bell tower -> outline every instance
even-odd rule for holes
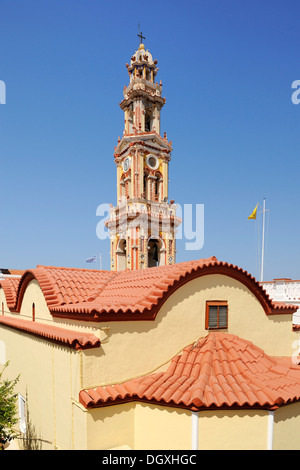
[[[162,265],[174,264],[176,251],[175,240],[176,227],[182,222],[176,216],[176,207],[173,200],[169,202],[168,185],[169,164],[171,156],[172,142],[167,139],[166,133],[161,137],[161,110],[166,100],[161,96],[162,90],[162,84],[155,81],[158,70],[157,63],[141,41],[138,49],[131,57],[130,64],[126,64],[129,77],[129,85],[123,89],[124,99],[120,102],[120,107],[124,113],[124,129],[122,139],[118,138],[118,143],[115,148],[114,157],[117,169],[117,205],[111,209],[110,216],[107,225],[110,232],[111,248],[111,270],[118,270],[129,269],[133,270]],[[140,34],[141,40],[145,38]]]

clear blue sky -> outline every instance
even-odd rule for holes
[[[0,79],[6,83],[6,105],[0,105],[1,219],[0,246],[0,267],[27,269],[38,264],[95,268],[99,265],[86,265],[85,258],[102,253],[104,269],[109,269],[109,242],[98,240],[96,208],[103,203],[116,203],[116,170],[113,157],[114,147],[123,131],[123,113],[119,107],[124,85],[128,84],[126,64],[138,46],[138,22],[146,38],[145,45],[158,61],[159,71],[157,79],[163,81],[163,94],[168,100],[162,112],[162,129],[174,143],[170,170],[170,197],[180,204],[205,204],[205,237],[203,249],[196,251],[185,251],[185,239],[178,242],[177,261],[213,256],[240,266],[259,278],[259,252],[261,221],[248,221],[248,216],[256,204],[266,198],[267,209],[265,279],[280,277],[300,278],[300,256],[299,241],[300,227],[299,150],[300,106],[291,103],[292,81],[300,79],[299,54],[300,1],[243,0],[165,1],[161,2],[77,0],[0,0]]]

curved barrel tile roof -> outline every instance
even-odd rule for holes
[[[100,339],[93,334],[66,329],[60,327],[22,319],[0,315],[0,325],[12,328],[36,336],[47,339],[50,341],[64,345],[78,350],[81,349],[86,349],[98,347],[101,345]]]
[[[227,333],[213,332],[187,347],[173,359],[165,372],[159,372],[144,376],[119,384],[85,390],[81,391],[79,397],[81,404],[87,408],[106,406],[131,401],[142,401],[167,406],[172,406],[190,409],[195,411],[203,409],[228,407],[261,408],[271,409],[300,399],[300,366],[293,363],[291,358],[280,359],[266,355],[263,351],[248,341]]]
[[[0,286],[1,285],[4,291],[8,307],[10,310],[14,310],[17,297],[18,293],[18,289],[20,282],[20,278],[8,278],[0,282]]]
[[[99,290],[110,278],[114,276],[114,272],[71,268],[57,267],[37,266],[37,268],[31,270],[27,270],[20,279],[12,279],[8,278],[0,282],[5,293],[9,308],[13,311],[19,311],[24,293],[28,285],[32,280],[36,279],[40,286],[50,311],[53,306],[75,304],[82,302],[87,302],[95,296]]]
[[[0,282],[5,292],[9,308],[13,311],[20,311],[23,295],[30,280],[36,279],[41,287],[50,311],[53,315],[88,320],[149,320],[154,319],[160,307],[170,294],[183,284],[199,276],[213,274],[223,274],[237,279],[248,287],[259,300],[267,314],[286,313],[294,313],[298,307],[273,303],[261,286],[250,274],[238,267],[218,260],[214,257],[185,262],[167,266],[163,266],[134,271],[128,270],[116,272],[69,268],[39,266],[35,269],[26,271],[17,284],[11,278]]]

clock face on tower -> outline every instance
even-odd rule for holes
[[[147,165],[150,169],[155,170],[157,169],[159,165],[159,161],[157,157],[155,155],[151,154],[150,153],[147,157],[146,162],[147,160]]]
[[[123,171],[126,172],[127,172],[130,167],[131,162],[130,157],[127,156],[124,160],[122,165],[123,167]]]

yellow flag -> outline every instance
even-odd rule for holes
[[[248,218],[249,219],[256,219],[256,216],[258,204],[257,204],[255,208],[251,214]]]

